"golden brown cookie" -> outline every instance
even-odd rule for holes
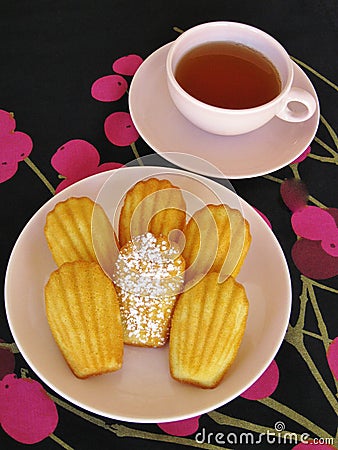
[[[236,356],[245,331],[249,303],[243,286],[230,277],[222,283],[218,283],[219,274],[214,272],[206,275],[203,279],[181,294],[178,298],[172,319],[169,346],[170,369],[172,377],[179,381],[196,385],[203,388],[214,388],[220,383],[225,373],[232,364]]]
[[[75,375],[80,378],[86,378],[90,376],[115,371],[121,368],[123,356],[123,333],[118,300],[113,283],[105,274],[97,263],[82,261],[65,263],[58,269],[52,273],[45,287],[45,300],[47,319],[55,340],[69,366]]]
[[[189,280],[200,274],[205,274],[209,272],[220,272],[220,281],[225,280],[227,276],[231,275],[236,278],[247,254],[251,241],[250,229],[249,224],[239,211],[223,204],[215,205],[210,204],[195,212],[188,222],[184,232],[186,241],[183,253],[187,268],[186,278]]]
[[[58,203],[47,215],[44,230],[48,245],[56,263],[59,266],[66,262],[81,260],[97,262],[97,251],[99,255],[99,259],[108,259],[112,261],[117,252],[117,245],[116,236],[109,220],[101,206],[97,204],[88,197],[71,197],[64,201]]]
[[[125,197],[119,220],[119,242],[121,247],[127,243],[133,237],[150,232],[156,236],[168,236],[171,231],[176,229],[183,230],[186,221],[185,202],[181,190],[169,181],[164,179],[151,178],[149,179],[140,181],[133,186],[127,193]]]

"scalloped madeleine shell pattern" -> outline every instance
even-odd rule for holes
[[[214,388],[219,384],[225,373],[234,361],[244,334],[249,304],[244,287],[230,276],[222,283],[218,282],[219,274],[214,272],[205,276],[202,280],[180,295],[177,301],[172,320],[169,347],[170,371],[174,379],[199,386],[203,388]]]
[[[189,281],[195,276],[215,271],[220,273],[220,281],[224,281],[229,275],[236,277],[238,274],[248,252],[251,242],[251,237],[249,224],[239,211],[223,204],[215,205],[210,204],[195,212],[189,221],[184,231],[186,241],[184,249],[182,254],[186,262],[187,270],[186,277]]]
[[[54,338],[69,366],[75,375],[80,378],[86,378],[90,376],[118,370],[122,367],[123,351],[123,333],[118,300],[113,283],[104,273],[97,263],[80,261],[63,264],[59,269],[52,273],[45,288],[45,301],[47,318]]]
[[[167,237],[171,231],[176,229],[183,230],[186,221],[185,202],[181,190],[169,181],[164,179],[150,178],[151,179],[139,181],[127,192],[121,212],[119,220],[119,242],[121,247],[131,240],[134,237],[149,232],[158,237],[162,235]]]
[[[93,240],[97,235],[96,249],[100,254],[101,260],[106,255],[112,258],[117,252],[116,236],[110,222],[101,206],[97,204],[87,197],[72,197],[57,204],[54,209],[47,214],[45,227],[44,231],[50,250],[57,265],[60,266],[65,262],[81,260],[92,262],[98,262],[94,248]],[[95,230],[95,235],[91,232]]]

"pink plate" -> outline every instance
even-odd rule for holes
[[[84,409],[110,418],[135,422],[167,422],[181,420],[210,411],[232,400],[252,385],[271,363],[283,340],[288,323],[291,303],[291,284],[287,265],[279,243],[269,227],[256,211],[233,192],[220,184],[189,172],[169,168],[146,167],[129,167],[97,174],[78,182],[62,191],[40,208],[28,223],[17,240],[9,261],[5,284],[5,302],[8,320],[14,338],[21,353],[34,372],[52,389],[66,399]],[[204,390],[193,386],[182,384],[172,379],[169,372],[168,348],[150,349],[125,346],[125,355],[122,369],[116,372],[83,380],[77,379],[69,369],[53,339],[46,319],[44,305],[44,287],[51,273],[56,267],[46,242],[43,230],[47,213],[59,202],[71,196],[88,196],[100,203],[115,226],[123,196],[126,191],[139,180],[151,176],[168,179],[184,190],[189,214],[199,207],[201,202],[219,202],[240,209],[250,224],[252,243],[238,279],[245,287],[250,304],[247,327],[241,347],[234,363],[219,386],[211,390]]]

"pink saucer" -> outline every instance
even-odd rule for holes
[[[294,81],[293,85],[308,90],[315,97],[317,104],[317,109],[314,115],[307,121],[300,123],[289,123],[277,118],[272,119],[269,123],[255,131],[238,136],[220,136],[208,133],[196,127],[183,117],[172,102],[168,91],[165,70],[166,58],[171,42],[156,51],[147,58],[139,68],[134,77],[130,88],[129,99],[130,112],[134,123],[140,135],[155,152],[172,163],[182,168],[208,176],[220,177],[220,172],[223,177],[232,179],[247,178],[264,175],[279,169],[290,163],[303,153],[313,139],[317,130],[320,116],[318,99],[315,91],[310,81],[302,70],[294,62]],[[201,166],[195,163],[204,159],[208,164]]]

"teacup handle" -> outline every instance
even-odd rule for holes
[[[281,109],[276,115],[281,119],[286,121],[293,122],[301,122],[309,119],[314,113],[317,107],[316,102],[313,96],[307,91],[301,88],[293,87],[285,98]],[[291,102],[301,103],[306,108],[297,109],[289,106]]]

